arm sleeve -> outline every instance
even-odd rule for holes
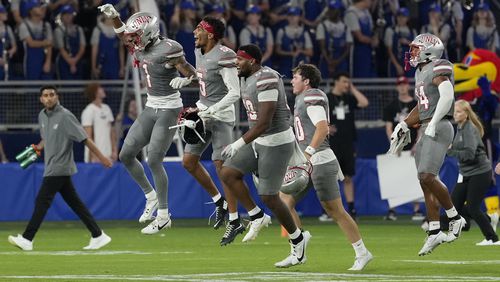
[[[313,44],[311,38],[311,37],[308,31],[305,30],[304,32],[305,42],[305,48],[309,49],[312,48],[313,48]]]
[[[274,102],[278,101],[279,90],[278,92],[279,79],[275,73],[269,72],[262,72],[257,80],[256,84],[258,99],[259,102],[267,102],[274,101]]]
[[[53,33],[52,28],[48,22],[44,22],[44,27],[47,32],[47,38],[45,39],[52,40],[53,40]]]
[[[20,40],[24,40],[29,37],[30,37],[30,35],[26,25],[26,22],[22,22],[19,27],[19,38]]]
[[[316,40],[324,40],[325,38],[325,30],[324,26],[326,26],[322,23],[321,23],[317,26],[316,31]]]
[[[311,120],[311,121],[315,126],[318,122],[322,121],[326,121],[327,119],[326,112],[323,106],[315,105],[313,106],[308,106],[307,108],[307,112],[308,116]]]
[[[440,96],[436,106],[436,109],[430,123],[436,124],[448,113],[450,109],[453,105],[454,97],[454,93],[453,86],[449,80],[447,80],[440,83],[438,87],[439,92]]]
[[[68,111],[66,115],[66,118],[63,119],[64,128],[65,132],[70,140],[77,142],[82,142],[88,138],[88,137],[85,131],[74,115],[70,112]]]
[[[216,112],[225,109],[233,104],[240,99],[240,88],[238,75],[237,70],[234,66],[230,68],[223,68],[219,71],[228,90],[228,93],[218,102],[212,106]]]
[[[452,63],[447,60],[437,60],[433,68],[433,74],[432,79],[439,76],[446,76],[450,78],[452,77],[453,73],[453,67]]]
[[[86,127],[87,126],[91,126],[93,125],[92,116],[92,110],[88,107],[86,107],[83,111],[81,117],[81,122],[82,126]]]
[[[385,46],[389,47],[387,48],[392,48],[393,40],[393,36],[394,32],[392,28],[388,27],[390,28],[387,28],[385,33],[384,40]]]
[[[240,45],[246,45],[251,43],[250,40],[250,33],[248,29],[249,28],[243,28],[240,33],[239,37]]]
[[[274,44],[274,39],[273,34],[270,28],[266,28],[265,31],[267,34],[267,44],[275,45]]]
[[[60,27],[56,28],[54,34],[54,38],[55,48],[59,49],[64,47],[63,38],[64,36],[62,31]]]
[[[353,10],[348,10],[345,15],[344,17],[344,21],[351,31],[359,31],[360,29],[358,18]]]
[[[87,45],[87,43],[86,38],[84,34],[83,28],[79,26],[78,29],[78,31],[80,39],[80,45]]]

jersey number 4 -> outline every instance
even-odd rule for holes
[[[423,106],[426,111],[429,107],[429,101],[424,91],[424,85],[421,85],[415,88],[415,94],[418,98],[419,102],[420,105],[424,105]]]

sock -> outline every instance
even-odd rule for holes
[[[168,209],[158,209],[157,214],[158,217],[167,218],[169,216],[168,211]]]
[[[356,257],[358,257],[362,256],[367,253],[367,250],[362,239],[361,239],[356,242],[352,243],[353,248],[355,252]]]
[[[354,202],[349,202],[348,204],[348,208],[349,212],[353,213],[351,212],[355,211],[354,204]]]
[[[252,221],[263,217],[264,215],[264,213],[261,209],[257,214],[250,216],[250,218]]]
[[[236,219],[232,220],[229,221],[229,224],[234,225],[240,225],[240,220],[238,216]]]
[[[152,200],[158,197],[157,196],[157,195],[155,190],[152,190],[152,191],[146,194],[145,195],[146,199],[148,200]]]
[[[429,221],[429,235],[434,235],[439,233],[440,231],[440,221]]]
[[[303,240],[303,236],[301,231],[298,227],[293,233],[289,234],[290,241],[294,244],[296,244]]]
[[[213,202],[217,204],[217,203],[222,197],[223,196],[219,193],[211,198],[213,199]]]
[[[447,210],[445,210],[446,214],[447,214],[448,218],[453,219],[457,218],[458,220],[459,216],[458,218],[458,213],[454,206],[453,207]]]
[[[238,212],[234,212],[236,213],[229,213],[229,221],[231,221],[235,220],[239,218]]]
[[[248,214],[249,216],[253,216],[259,213],[261,210],[257,205],[256,207],[249,211],[248,210]]]

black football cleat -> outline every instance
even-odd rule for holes
[[[223,246],[232,243],[237,236],[238,234],[242,234],[245,230],[245,227],[239,222],[235,224],[228,223],[230,224],[227,224],[226,230],[220,242],[220,245]]]

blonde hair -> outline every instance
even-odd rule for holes
[[[465,111],[467,115],[467,119],[469,119],[478,130],[480,134],[481,138],[484,134],[484,129],[482,124],[479,118],[476,113],[472,110],[472,108],[468,102],[464,100],[457,100],[455,104],[459,106],[461,109]]]

